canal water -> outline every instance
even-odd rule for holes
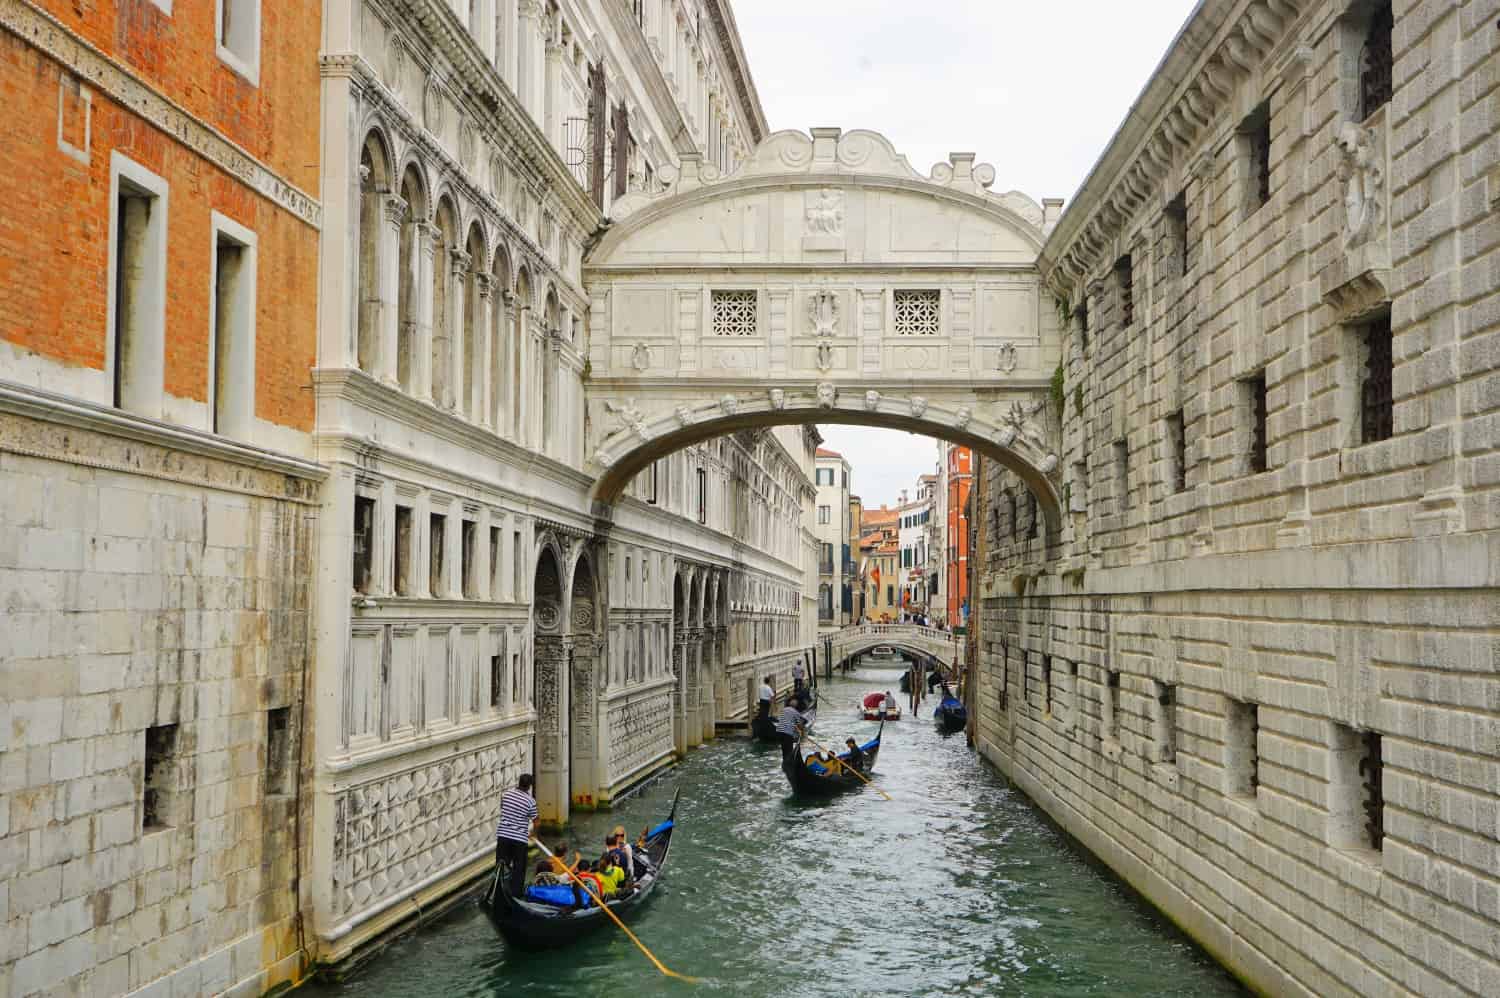
[[[873,998],[877,996],[1209,996],[1245,994],[1225,972],[1149,907],[1067,842],[999,773],[966,747],[963,735],[941,736],[932,724],[930,699],[918,714],[887,725],[875,777],[892,802],[867,789],[819,804],[792,800],[779,765],[779,749],[736,736],[715,741],[611,812],[579,817],[567,837],[593,852],[616,822],[635,833],[664,816],[674,790],[682,790],[678,829],[663,882],[630,924],[667,967],[702,980],[695,986],[662,978],[618,930],[611,927],[570,948],[541,955],[508,950],[472,902],[394,944],[341,985],[300,988],[297,998],[406,998],[410,996],[590,996],[718,994],[749,998]],[[898,673],[865,672],[823,684],[816,734],[826,745],[872,734],[877,726],[855,719],[855,697],[870,689],[897,689]]]

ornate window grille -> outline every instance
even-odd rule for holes
[[[936,290],[895,290],[894,295],[894,329],[896,334],[906,336],[916,335],[931,336],[940,333],[940,292]]]
[[[1392,346],[1390,319],[1387,315],[1364,326],[1363,333],[1365,361],[1361,387],[1361,434],[1363,444],[1388,439],[1393,435]]]
[[[751,336],[757,334],[757,292],[753,290],[716,290],[711,293],[712,334],[718,336]]]
[[[1391,99],[1393,86],[1392,79],[1393,54],[1392,45],[1393,13],[1391,3],[1383,3],[1373,12],[1367,36],[1359,58],[1361,118],[1367,118]]]
[[[1127,254],[1119,259],[1115,266],[1115,274],[1120,296],[1121,321],[1124,326],[1132,325],[1134,319],[1133,300],[1133,267],[1131,257]]]

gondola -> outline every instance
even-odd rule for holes
[[[783,760],[783,770],[796,796],[825,797],[864,786],[867,782],[857,776],[844,772],[837,774],[815,771],[804,762],[803,740],[799,739],[795,753]],[[880,747],[883,730],[883,722],[875,737],[861,746],[866,761],[859,771],[868,777],[873,771]],[[842,760],[847,758],[847,752],[837,756]]]
[[[756,717],[752,718],[750,729],[752,739],[759,742],[775,744],[779,742],[779,738],[775,728],[776,714],[765,718]],[[803,713],[806,720],[806,729],[811,730],[815,724],[817,711],[817,695],[815,691],[810,691],[811,702],[809,708]]]
[[[614,922],[592,902],[582,909],[572,909],[511,897],[503,888],[504,871],[497,868],[495,876],[479,902],[495,927],[508,943],[522,949],[541,950],[563,946]],[[623,920],[644,902],[658,884],[663,873],[676,825],[677,795],[674,795],[671,811],[666,819],[648,833],[645,852],[650,861],[651,871],[638,879],[634,890],[627,895],[606,902],[609,909]]]
[[[935,709],[934,714],[935,724],[942,733],[953,733],[964,729],[967,722],[967,710],[962,702],[952,697],[945,697]]]
[[[863,720],[895,721],[901,718],[901,710],[898,704],[893,703],[890,707],[885,706],[886,694],[878,691],[868,693],[855,703],[856,711]]]

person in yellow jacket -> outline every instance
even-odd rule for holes
[[[610,855],[606,854],[597,867],[595,872],[602,886],[602,894],[606,899],[617,895],[620,887],[626,879],[624,870],[616,863]]]

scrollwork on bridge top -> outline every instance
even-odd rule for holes
[[[681,169],[662,168],[661,176],[668,183],[665,190],[652,194],[633,192],[613,202],[611,217],[620,221],[652,203],[708,186],[763,177],[794,178],[798,175],[816,176],[879,177],[944,188],[978,197],[1003,208],[1040,233],[1044,220],[1043,208],[1029,196],[1014,190],[997,194],[989,191],[995,180],[995,168],[989,163],[976,163],[974,153],[951,153],[948,162],[935,164],[927,175],[920,174],[886,137],[874,131],[860,129],[844,132],[838,128],[814,128],[810,135],[799,130],[782,130],[767,136],[734,171],[726,175],[694,153],[681,156]]]

